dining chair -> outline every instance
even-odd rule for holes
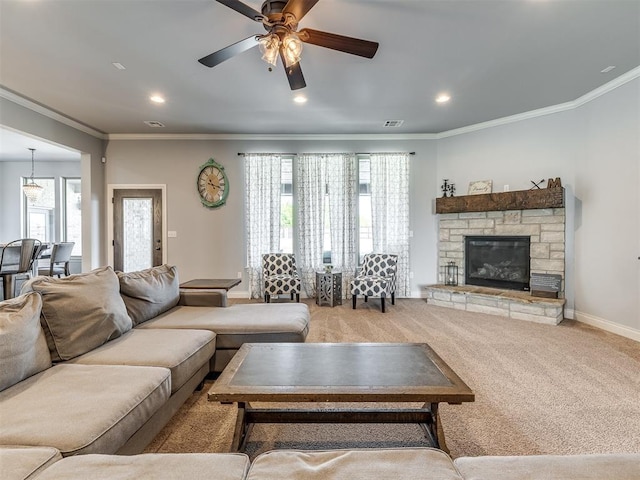
[[[27,278],[31,278],[33,265],[36,252],[41,248],[41,242],[36,239],[21,239],[10,242],[3,247],[0,253],[0,276],[3,282],[3,295],[5,300],[15,297],[16,289],[16,281],[19,277],[23,276]]]
[[[269,253],[263,255],[263,270],[264,292],[264,301],[269,304],[271,295],[290,294],[292,301],[296,295],[296,301],[299,302],[300,291],[301,287],[301,281],[296,269],[295,258],[293,254],[277,253]]]
[[[372,254],[365,254],[362,265],[355,277],[351,282],[352,308],[356,310],[356,299],[358,294],[363,295],[366,303],[369,297],[380,297],[381,301],[381,311],[385,314],[385,298],[391,295],[391,303],[395,306],[396,277],[398,256],[393,254],[374,253]]]
[[[61,277],[70,275],[69,265],[73,249],[75,245],[75,242],[60,242],[58,243],[54,243],[51,250],[49,265],[44,267],[39,267],[37,271],[38,275],[53,276]]]

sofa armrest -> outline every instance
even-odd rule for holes
[[[180,296],[178,305],[187,306],[196,306],[219,307],[227,307],[227,291],[223,289],[180,289]]]

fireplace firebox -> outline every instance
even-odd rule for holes
[[[530,269],[530,236],[465,236],[465,284],[525,291],[529,291]]]

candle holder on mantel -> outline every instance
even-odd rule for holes
[[[454,261],[449,261],[445,267],[445,285],[450,286],[458,286],[458,267]]]

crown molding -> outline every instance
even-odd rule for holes
[[[8,100],[21,106],[47,117],[97,138],[103,140],[108,138],[106,134],[57,112],[51,109],[19,95],[1,86],[0,87],[0,97]]]
[[[574,100],[560,104],[493,120],[451,130],[438,133],[436,136],[439,139],[468,133],[488,128],[517,122],[529,119],[557,113],[577,108],[639,77],[640,77],[640,65],[603,85]]]
[[[154,134],[130,134],[120,133],[106,134],[23,97],[5,88],[0,86],[0,97],[5,98],[17,104],[102,140],[238,140],[278,141],[287,140],[344,140],[387,140],[391,141],[406,140],[436,140],[464,134],[570,110],[577,108],[635,79],[640,77],[640,65],[601,86],[572,101],[556,105],[446,131],[438,133],[406,134],[254,134]]]
[[[293,140],[401,140],[432,140],[437,138],[437,134],[432,134],[428,133],[422,134],[170,134],[123,134],[108,134],[108,140],[249,140],[270,141]]]

